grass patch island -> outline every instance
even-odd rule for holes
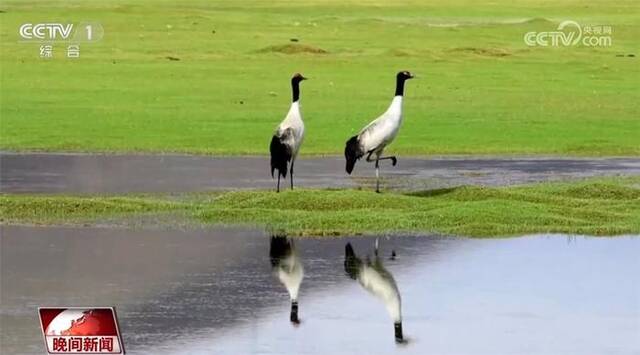
[[[40,196],[0,195],[0,220],[2,224],[88,224],[107,219],[169,213],[182,216],[194,224],[233,225],[253,226],[300,236],[348,235],[381,233],[410,234],[442,233],[478,237],[487,237],[549,232],[594,235],[616,235],[640,232],[640,178],[624,178],[565,183],[545,183],[525,186],[492,188],[469,186],[419,192],[392,192],[380,194],[361,190],[296,190],[279,193],[258,190],[176,196],[103,197],[95,196]]]

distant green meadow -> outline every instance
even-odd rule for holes
[[[499,0],[486,3],[468,0],[418,1],[414,0],[184,1],[49,1],[3,0],[0,4],[0,89],[0,149],[21,151],[176,152],[203,154],[267,154],[270,135],[287,111],[290,99],[289,77],[299,71],[311,79],[302,84],[302,103],[307,132],[301,155],[341,154],[345,140],[386,109],[393,94],[396,71],[408,69],[420,77],[407,83],[404,126],[388,151],[408,155],[457,154],[531,154],[599,156],[640,154],[640,6],[636,0],[610,1],[606,0],[572,1]],[[53,59],[39,58],[39,43],[19,43],[18,29],[22,23],[87,21],[100,22],[105,30],[103,41],[80,45],[80,59],[65,58],[66,44],[53,44]],[[527,47],[522,37],[529,31],[554,31],[563,20],[573,20],[585,26],[611,25],[612,46]]]
[[[22,195],[0,195],[0,224],[142,226],[151,223],[154,227],[174,228],[178,226],[220,225],[245,226],[296,236],[332,236],[368,234],[428,234],[432,233],[478,237],[491,237],[540,233],[563,233],[607,236],[640,233],[640,177],[592,179],[586,181],[536,184],[522,186],[494,188],[472,186],[417,192],[398,192],[379,194],[369,190],[302,189],[282,192],[251,190],[180,195],[98,196]]]

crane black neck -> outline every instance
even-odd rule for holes
[[[400,77],[397,77],[396,85],[395,96],[403,96],[404,92],[404,90],[405,78],[398,76]]]
[[[300,91],[299,87],[300,81],[298,80],[292,79],[291,83],[292,89],[292,102],[296,102],[299,101]]]

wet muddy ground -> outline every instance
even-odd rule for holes
[[[37,316],[37,306],[95,305],[116,307],[128,354],[338,354],[399,352],[409,354],[637,354],[640,350],[640,288],[640,237],[599,238],[538,235],[506,239],[443,238],[434,236],[380,238],[379,264],[395,280],[400,300],[405,343],[395,343],[393,322],[384,302],[357,280],[350,278],[345,269],[345,245],[349,242],[362,262],[375,262],[373,237],[354,237],[293,240],[293,253],[304,270],[299,286],[299,325],[290,322],[290,297],[270,256],[274,247],[269,235],[259,231],[232,229],[168,231],[49,227],[45,228],[1,226],[0,231],[1,290],[0,319],[2,327],[1,354],[43,354],[44,346]]]
[[[174,155],[99,155],[77,154],[20,154],[4,152],[0,154],[0,192],[11,193],[119,193],[142,192],[189,192],[226,189],[251,188],[275,188],[275,182],[270,175],[269,161],[267,157],[217,157]],[[470,184],[477,185],[505,185],[596,176],[627,175],[640,175],[640,159],[568,159],[546,158],[436,158],[432,159],[406,158],[400,156],[396,167],[381,163],[381,169],[386,188],[409,189],[430,189]],[[372,164],[360,160],[352,176],[347,175],[344,170],[344,159],[340,157],[304,158],[296,162],[295,181],[298,187],[373,187],[374,168]]]

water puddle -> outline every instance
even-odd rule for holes
[[[83,228],[2,227],[0,231],[1,260],[0,319],[2,327],[1,353],[40,354],[44,351],[36,310],[37,306],[116,306],[128,354],[303,354],[353,353],[472,354],[480,353],[577,354],[630,353],[640,352],[640,237],[595,238],[542,235],[507,239],[474,239],[427,237],[380,237],[376,256],[376,238],[364,237],[347,238],[295,239],[249,230],[214,230],[166,231]]]

